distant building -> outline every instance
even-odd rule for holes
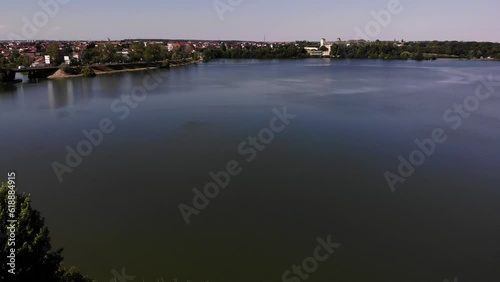
[[[30,67],[44,67],[47,65],[44,62],[44,58],[42,57],[38,59],[35,62],[30,65]]]
[[[403,47],[403,46],[407,45],[407,42],[406,42],[402,40],[399,42],[395,42],[395,46],[399,47]]]
[[[326,54],[327,57],[328,56],[330,55],[333,44],[333,43],[325,41],[327,40],[323,38],[322,38],[320,42],[320,48],[324,46],[325,47],[327,48],[327,51],[324,51],[324,54]],[[322,55],[324,56],[326,56],[324,55]]]
[[[323,37],[320,41],[320,47],[326,45],[326,39],[324,38]]]
[[[318,51],[320,50],[314,51],[316,50],[310,50],[312,51],[308,51],[309,55],[314,56],[323,56],[323,51]]]
[[[320,48],[324,46],[329,50],[324,53],[330,55],[333,45],[344,45],[348,46],[356,44],[364,44],[368,42],[368,41],[362,39],[358,40],[354,40],[342,41],[341,38],[337,38],[337,41],[331,42],[325,40],[327,39],[322,38],[320,41]]]
[[[168,51],[172,51],[176,48],[180,48],[183,46],[179,43],[168,43],[167,46]]]
[[[305,50],[309,52],[310,51],[316,51],[320,50],[316,47],[304,47]]]

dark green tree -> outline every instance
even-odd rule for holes
[[[43,282],[91,282],[92,280],[81,275],[75,275],[75,269],[65,270],[62,264],[63,259],[61,255],[63,249],[52,250],[51,241],[48,228],[45,225],[44,219],[38,211],[32,208],[31,203],[31,197],[28,195],[15,193],[16,198],[15,203],[15,209],[14,213],[17,217],[17,221],[15,224],[15,246],[9,246],[8,239],[10,235],[8,228],[10,225],[7,220],[12,219],[9,215],[8,204],[9,189],[7,184],[0,184],[0,257],[5,258],[11,254],[11,248],[15,248],[15,274],[8,273],[10,266],[5,263],[0,264],[0,281],[7,282],[26,282],[30,281]],[[81,280],[68,280],[69,276]]]
[[[65,44],[64,44],[62,49],[61,51],[64,56],[70,56],[73,52],[72,46],[68,43],[67,43]]]
[[[82,63],[84,64],[88,64],[99,63],[100,53],[98,49],[96,48],[88,48],[83,52],[82,59]]]
[[[148,44],[145,48],[143,55],[143,57],[144,61],[149,62],[154,62],[161,61],[162,59],[161,54],[162,56],[162,46],[155,44]]]
[[[420,52],[416,52],[418,53],[414,53],[412,56],[412,60],[415,60],[420,61],[424,60],[424,55]]]
[[[118,51],[116,47],[112,44],[106,44],[105,46],[100,48],[100,62],[103,63],[109,63],[118,62],[122,60],[122,55],[118,53]]]
[[[129,51],[129,56],[131,61],[136,62],[142,61],[143,59],[145,48],[144,44],[140,43],[136,43],[136,44],[131,45]]]
[[[28,67],[33,63],[33,58],[26,56],[22,55],[18,57],[17,57],[15,62],[17,66],[21,66]]]
[[[63,54],[59,47],[59,43],[51,43],[46,47],[46,51],[45,53],[51,57],[51,65],[57,66],[64,62],[63,55]]]
[[[92,77],[96,76],[96,74],[94,70],[93,70],[91,66],[84,66],[81,71],[82,76],[85,77]]]

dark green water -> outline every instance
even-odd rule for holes
[[[333,61],[320,59],[299,61],[218,61],[161,72],[166,76],[124,120],[111,107],[112,103],[141,84],[148,72],[126,73],[87,79],[80,78],[20,84],[0,90],[0,171],[3,181],[11,168],[18,172],[18,189],[32,194],[34,206],[42,212],[50,229],[54,247],[63,247],[67,264],[80,266],[83,271],[99,281],[111,281],[113,269],[135,276],[134,281],[224,281],[282,281],[282,274],[312,255],[318,243],[315,238],[331,235],[332,241],[342,245],[308,277],[307,281],[437,281],[457,277],[461,281],[497,281],[500,277],[500,164],[500,83],[490,87],[493,93],[463,118],[456,112],[443,119],[443,115],[456,104],[463,104],[490,74],[499,82],[500,66],[498,62],[450,61],[416,62],[384,61]],[[215,199],[186,225],[178,207],[180,203],[192,204],[194,186],[200,189],[211,180],[208,173],[223,170],[231,159],[237,161],[243,169]],[[84,137],[81,131],[97,128],[102,118],[109,118],[115,127],[80,165],[60,183],[51,165],[54,161],[64,163],[68,146],[75,148]],[[432,130],[441,127],[447,136],[404,183],[398,183],[393,194],[384,176],[385,171],[397,173],[400,155],[407,159],[417,147],[413,140],[432,138]],[[249,163],[238,151],[238,145],[268,126],[275,108],[282,110],[286,105],[288,113],[298,115]]]

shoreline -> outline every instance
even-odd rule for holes
[[[142,67],[129,67],[126,65],[113,64],[107,65],[95,65],[91,66],[94,71],[96,76],[109,75],[115,74],[117,73],[134,72],[165,68],[166,69],[174,68],[196,64],[202,62],[201,60],[195,61],[191,60],[186,62],[174,63],[170,63],[165,67],[159,66],[161,65],[156,66]],[[64,79],[80,77],[85,77],[81,74],[70,74],[66,73],[62,70],[59,69],[53,74],[47,77],[47,79]],[[118,66],[125,67],[122,69],[110,69],[110,66]]]
[[[119,70],[105,71],[96,71],[94,70],[96,76],[109,75],[117,73],[132,72],[148,70],[155,69],[160,69],[156,67],[146,67],[144,68],[135,68]],[[69,74],[65,73],[61,70],[57,70],[54,74],[47,77],[47,79],[62,79],[80,77],[85,77],[81,74]]]
[[[500,61],[500,59],[478,59],[458,58],[438,57],[434,59],[430,58],[425,58],[421,60],[407,59],[395,59],[373,58],[341,58],[326,56],[309,56],[311,57],[295,58],[214,58],[207,61],[208,62],[215,60],[260,60],[264,61],[277,60],[296,60],[319,59],[342,60],[370,60],[377,61],[375,60],[390,61],[429,61],[442,60],[465,61]]]
[[[98,67],[105,67],[105,65],[92,66],[95,72],[95,76],[111,75],[117,73],[136,72],[143,71],[166,68],[168,69],[173,68],[182,67],[200,63],[204,62],[201,60],[196,61],[191,61],[183,63],[177,64],[171,64],[167,67],[146,67],[128,68],[117,70],[103,70]],[[419,60],[389,59],[380,59],[358,58],[350,58],[352,59],[343,58],[343,59],[331,57],[310,57],[306,58],[301,58],[279,59],[255,59],[249,58],[227,59],[232,60],[293,60],[316,59],[345,60],[373,60],[396,61],[418,61]],[[57,70],[55,73],[47,77],[47,79],[64,79],[80,77],[85,77],[81,74],[69,74],[65,73],[61,70]],[[500,60],[496,59],[477,59],[455,58],[437,58],[434,60],[451,61],[500,61]],[[420,61],[431,61],[430,59],[425,59]],[[217,58],[220,59],[225,59],[227,58]]]
[[[145,71],[149,70],[167,68],[167,69],[185,66],[222,59],[223,60],[293,60],[316,59],[342,60],[373,60],[396,61],[418,61],[419,60],[389,59],[350,58],[352,59],[329,57],[314,57],[277,59],[277,58],[262,59],[246,58],[221,58],[213,59],[206,61],[200,60],[178,61],[171,62],[166,66],[162,66],[159,61],[156,66],[138,66],[140,64],[146,64],[144,63],[136,63],[114,64],[90,65],[95,72],[95,76],[110,75],[118,73],[132,72]],[[81,73],[75,74],[69,74],[60,69],[53,74],[45,78],[48,79],[64,79],[80,77],[84,77]],[[500,62],[500,59],[477,59],[439,57],[433,60],[450,61],[477,61]],[[18,79],[18,80],[1,83],[1,85],[11,85],[24,82]],[[113,67],[121,67],[121,69],[113,69]],[[425,59],[421,61],[432,61],[429,59]]]

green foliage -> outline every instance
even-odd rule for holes
[[[185,47],[184,46],[182,51],[185,57],[187,57],[191,56],[194,50],[191,46],[187,45]]]
[[[162,48],[160,45],[152,44],[148,44],[145,48],[143,55],[144,61],[150,63],[150,62],[154,62],[161,61],[162,59]]]
[[[98,49],[96,48],[88,48],[83,52],[82,57],[82,63],[85,64],[89,64],[98,63],[100,58],[100,54]]]
[[[139,62],[143,60],[143,55],[145,50],[145,46],[144,45],[140,43],[136,43],[136,44],[131,45],[129,51],[129,56],[132,62]]]
[[[407,51],[403,51],[405,52],[401,52],[400,57],[403,60],[407,60],[411,58],[411,53]]]
[[[0,69],[3,69],[7,67],[8,61],[6,58],[0,57]]]
[[[199,51],[198,53],[197,51],[193,53],[193,59],[196,61],[198,61],[200,57],[199,55]]]
[[[162,60],[162,65],[161,66],[165,68],[169,68],[170,67],[170,63],[169,60],[164,60],[163,62]]]
[[[421,61],[425,59],[423,54],[420,52],[416,53],[414,53],[411,58],[412,60]]]
[[[59,67],[59,69],[66,73],[67,74],[72,74],[73,72],[73,71],[70,66],[64,63],[62,63]]]
[[[65,43],[62,48],[61,52],[63,56],[70,56],[73,52],[73,50],[71,44],[67,43]]]
[[[26,56],[22,55],[18,55],[11,59],[11,66],[15,68],[16,68],[19,66],[29,67],[32,63],[33,62],[33,58]]]
[[[111,44],[107,44],[103,46],[105,47],[100,47],[99,50],[99,62],[102,63],[106,63],[119,62],[123,60],[122,55],[120,54],[115,46]]]
[[[92,67],[88,66],[85,66],[83,67],[81,72],[82,76],[87,77],[92,77],[96,76],[95,72]]]
[[[112,44],[106,44],[102,46],[97,46],[93,43],[90,43],[86,50],[82,53],[82,63],[85,64],[111,63],[123,62],[123,57],[120,51],[117,47]]]
[[[182,54],[182,50],[181,52],[180,48],[176,47],[172,50],[171,55],[171,59],[174,60],[178,60],[183,58],[184,56]]]
[[[23,66],[28,67],[33,62],[33,58],[28,56],[22,55],[17,52],[14,52],[14,54],[7,58],[0,57],[0,69],[12,68],[16,68],[19,66]]]
[[[5,262],[0,265],[0,281],[11,282],[24,282],[28,281],[47,282],[88,282],[92,280],[84,277],[73,268],[66,270],[62,267],[61,263],[63,259],[61,255],[62,249],[53,251],[48,229],[45,225],[44,219],[38,211],[32,208],[31,203],[31,199],[29,195],[16,193],[15,209],[15,213],[17,217],[16,229],[15,246],[9,246],[7,238],[7,228],[10,223],[6,222],[9,218],[7,208],[9,187],[3,183],[0,187],[0,228],[2,231],[0,234],[0,256],[5,259],[10,253],[10,249],[15,247],[16,261],[15,275],[8,273],[9,266]],[[76,278],[73,280],[68,280],[68,278]]]
[[[223,48],[209,47],[203,51],[203,55],[204,61],[208,61],[212,59],[222,58],[243,59],[273,59],[300,58],[304,58],[308,56],[306,51],[303,47],[292,44],[287,44],[271,47],[272,46],[257,47],[257,46],[248,44],[243,47],[239,44],[234,44],[234,45],[227,47],[227,51],[223,51]]]
[[[73,266],[68,269],[66,269],[61,266],[58,274],[60,278],[59,282],[92,282],[93,280],[87,277],[82,274],[81,273],[79,269]]]
[[[496,58],[500,52],[500,44],[496,43],[447,41],[443,42],[436,41],[422,42],[414,42],[406,43],[402,46],[398,46],[395,42],[388,42],[377,41],[369,43],[346,45],[340,44],[332,45],[332,55],[339,58],[358,58],[362,59],[366,58],[373,59],[409,59],[418,60],[444,58],[466,58],[470,59],[489,58]]]
[[[251,44],[244,44],[233,42],[222,43],[220,47],[212,46],[205,49],[195,49],[189,45],[185,45],[181,48],[176,47],[169,52],[164,44],[145,44],[141,42],[131,44],[123,42],[115,45],[109,43],[97,45],[91,41],[83,52],[81,62],[71,60],[71,66],[107,63],[136,62],[161,62],[165,60],[199,59],[201,51],[205,61],[218,58],[228,58],[271,59],[304,58],[309,56],[303,47],[312,46],[318,46],[319,42],[297,41],[295,43],[258,46]],[[355,44],[334,44],[331,49],[331,56],[342,59],[350,58],[371,59],[401,59],[405,60],[412,59],[416,60],[446,58],[478,59],[483,58],[500,59],[500,43],[447,41],[407,42],[401,45],[396,42],[378,41]],[[63,62],[63,56],[72,55],[72,46],[68,43],[52,42],[44,48],[43,44],[33,43],[37,50],[51,56],[52,65],[58,65]],[[28,67],[33,61],[33,57],[26,56],[15,51],[7,58],[0,58],[0,69],[16,68],[20,66]],[[128,49],[128,56],[121,55],[124,49]],[[325,52],[329,49],[323,45],[320,50]],[[0,75],[5,80],[6,73]]]
[[[90,43],[82,55],[82,65],[110,63],[133,62],[146,62],[150,63],[173,59],[173,60],[177,60],[189,58],[195,58],[199,54],[190,46],[186,46],[182,51],[180,48],[176,48],[171,52],[168,51],[165,45],[157,44],[149,44],[145,46],[143,43],[126,44],[122,44],[115,46],[111,44],[107,44],[103,46],[97,46],[93,43]],[[122,55],[122,51],[126,48],[128,49],[128,56]]]
[[[47,47],[45,53],[45,54],[50,56],[51,58],[51,65],[57,66],[64,62],[64,55],[62,51],[60,50],[59,43],[50,43]]]

